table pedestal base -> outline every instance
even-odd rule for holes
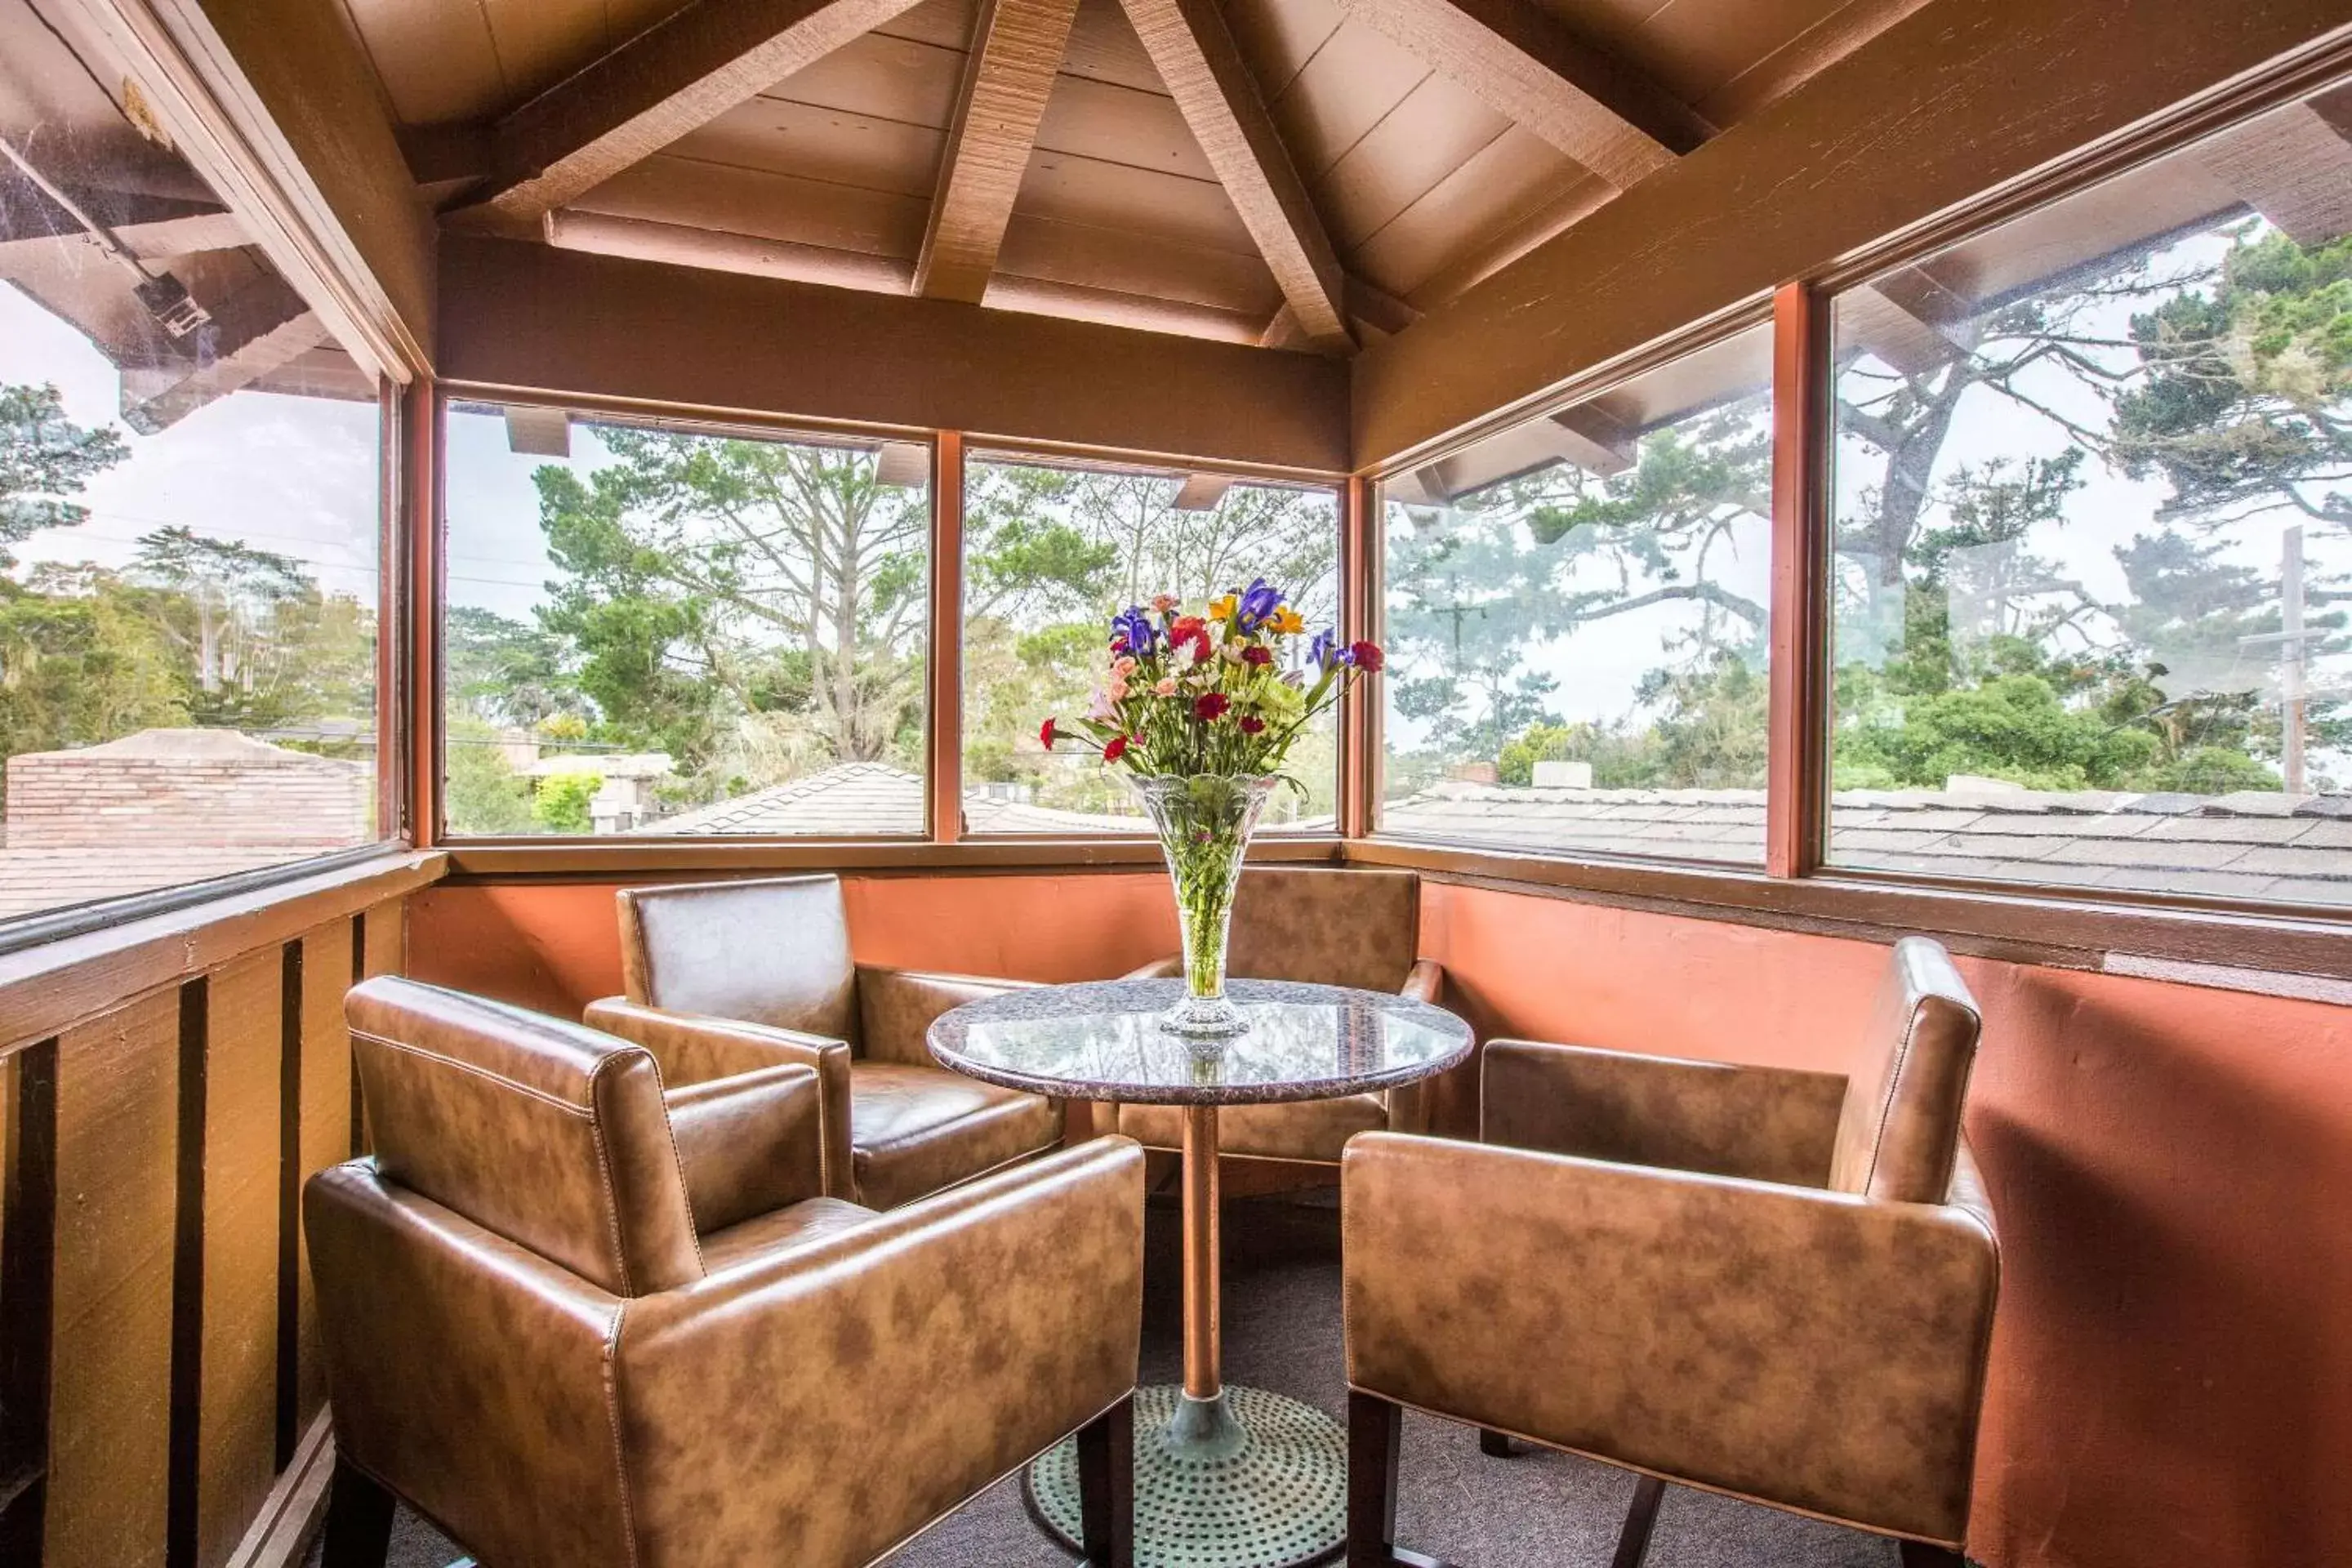
[[[1348,1440],[1339,1424],[1307,1405],[1256,1388],[1227,1385],[1217,1401],[1191,1400],[1177,1385],[1150,1385],[1138,1389],[1135,1403],[1135,1568],[1295,1568],[1332,1557],[1345,1543]],[[1050,1533],[1076,1551],[1081,1528],[1076,1446],[1072,1439],[1055,1447],[1030,1466],[1025,1486],[1033,1510]]]

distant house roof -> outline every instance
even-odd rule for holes
[[[541,757],[522,770],[527,776],[547,777],[576,773],[595,773],[608,780],[668,777],[674,771],[674,761],[667,752],[619,753],[568,752]]]
[[[2216,797],[2180,794],[2062,793],[2000,788],[1980,790],[1838,792],[1832,802],[1832,853],[1855,857],[1874,869],[2086,888],[2148,889],[2253,900],[2324,903],[2352,902],[2352,795],[2241,792]],[[1763,858],[1765,805],[1760,790],[1628,790],[1526,787],[1448,782],[1390,805],[1381,813],[1382,830],[1412,837],[1488,843],[1533,850],[1611,852],[1758,862]]]
[[[766,835],[848,837],[882,832],[922,833],[925,822],[925,785],[921,777],[878,763],[848,763],[803,778],[643,824],[632,831],[640,836]],[[989,797],[981,790],[967,791],[964,808],[966,830],[975,833],[1072,833],[1135,832],[1144,827],[1139,817],[1070,812]]]

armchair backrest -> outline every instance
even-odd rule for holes
[[[1326,984],[1392,993],[1402,984],[1417,956],[1419,902],[1418,875],[1409,870],[1264,866],[1244,870],[1236,894],[1229,950],[1231,973],[1240,977]]]
[[[1978,1006],[1941,943],[1914,936],[1896,942],[1891,970],[1874,1011],[1864,1057],[1850,1078],[1834,1145],[1830,1188],[1898,1202],[1943,1203],[1948,1196],[1960,1145],[1963,1106],[1981,1024]]]
[[[703,1275],[690,1208],[655,1059],[646,1048],[569,1022],[465,994],[393,977],[378,977],[347,993],[345,1010],[381,1177],[446,1207],[614,1295],[635,1296],[690,1283]]]
[[[858,1037],[855,973],[841,882],[833,875],[807,875],[625,889],[618,896],[625,992],[630,1000],[647,1005],[754,1022],[856,1043]]]

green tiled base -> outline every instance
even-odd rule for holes
[[[1248,1438],[1237,1451],[1221,1459],[1181,1458],[1168,1443],[1168,1426],[1180,1405],[1181,1389],[1167,1384],[1139,1388],[1134,1411],[1136,1568],[1296,1568],[1331,1556],[1344,1542],[1347,1438],[1339,1425],[1309,1405],[1261,1389],[1228,1385],[1223,1397]],[[1032,1465],[1026,1480],[1033,1510],[1050,1531],[1076,1550],[1082,1531],[1075,1439],[1057,1445]]]

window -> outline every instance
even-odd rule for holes
[[[1608,392],[1537,417],[1384,485],[1386,674],[1381,830],[1388,834],[1553,851],[1597,851],[1759,863],[1763,854],[1769,697],[1767,675],[1772,443],[1769,327],[1758,327],[1676,360]]]
[[[0,63],[0,97],[18,110],[0,131],[0,758],[5,758],[5,826],[0,826],[0,921],[281,866],[379,838],[377,653],[383,434],[380,390],[255,246],[246,227],[160,135],[119,76],[86,70],[61,38],[26,26]]]
[[[966,831],[976,835],[1144,833],[1150,826],[1118,776],[1091,754],[1068,747],[1048,754],[1037,737],[1045,718],[1082,713],[1101,673],[1113,614],[1166,592],[1192,603],[1245,587],[1259,576],[1283,590],[1313,627],[1334,625],[1338,613],[1339,502],[1335,490],[1159,469],[1043,462],[1013,454],[973,453],[966,463],[962,756]],[[1288,769],[1304,793],[1281,792],[1268,806],[1263,831],[1332,831],[1339,772],[1335,720],[1326,712],[1293,744]]]
[[[1877,278],[1837,299],[1831,859],[1843,868],[2325,904],[2352,899],[2352,156],[2341,132],[2352,117],[2342,92],[2283,110]]]
[[[836,440],[602,417],[530,405],[453,403],[446,426],[446,606],[444,640],[446,821],[455,835],[806,836],[921,835],[927,824],[922,758],[930,447],[926,443]]]

